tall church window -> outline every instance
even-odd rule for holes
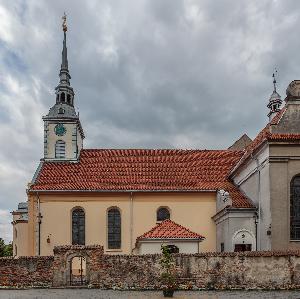
[[[162,221],[168,219],[170,219],[170,214],[169,209],[165,207],[162,207],[158,209],[157,212],[157,216],[156,214],[157,221]]]
[[[71,98],[70,94],[67,94],[67,103],[70,104],[71,104]]]
[[[85,213],[83,209],[81,208],[77,208],[72,211],[72,244],[75,245],[85,245]]]
[[[65,158],[65,142],[61,140],[57,140],[59,141],[56,141],[55,148],[55,158]]]
[[[108,248],[111,249],[120,249],[121,247],[121,216],[120,212],[118,208],[110,208],[107,213],[108,229]]]
[[[300,175],[296,175],[291,182],[290,199],[290,236],[291,240],[300,240]]]

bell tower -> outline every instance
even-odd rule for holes
[[[62,27],[64,36],[63,42],[62,59],[61,67],[59,75],[60,80],[58,85],[55,89],[56,97],[56,102],[50,109],[48,114],[43,117],[44,125],[44,160],[69,161],[77,161],[81,150],[83,146],[84,133],[79,118],[79,113],[77,114],[74,107],[74,91],[70,84],[70,80],[71,78],[68,67],[66,37],[67,29],[66,18],[66,14],[64,14]]]
[[[273,88],[274,86],[273,92],[270,97],[269,102],[267,106],[269,109],[270,110],[268,114],[269,119],[270,123],[271,121],[276,114],[280,111],[280,108],[282,103],[281,96],[277,93],[276,86],[277,81],[276,83],[275,71],[272,76],[273,76]]]

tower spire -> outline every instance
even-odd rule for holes
[[[67,48],[66,40],[67,24],[67,17],[65,12],[62,18],[63,21],[62,26],[64,36],[63,40],[62,59],[61,67],[59,75],[60,79],[58,86],[56,88],[56,103],[67,104],[73,106],[74,104],[74,93],[73,89],[70,85],[70,80],[71,78],[68,67]]]
[[[277,72],[276,67],[275,70],[272,75],[273,79],[273,93],[272,93],[267,106],[269,109],[270,110],[268,114],[269,120],[270,122],[276,114],[280,111],[280,107],[282,103],[281,97],[277,92],[276,86],[277,82],[276,79],[276,75],[275,75]]]
[[[74,105],[74,91],[70,84],[71,77],[69,73],[68,64],[66,34],[67,36],[67,23],[66,14],[64,13],[62,20],[63,40],[62,57],[59,75],[59,83],[55,89],[56,97],[56,102],[50,109],[47,115],[43,117],[44,125],[44,160],[66,161],[77,161],[79,157],[80,152],[83,147],[84,132],[82,128],[79,116],[76,112]]]
[[[62,26],[64,34],[63,46],[62,55],[62,59],[61,70],[63,70],[63,69],[68,71],[68,63],[67,54],[66,37],[67,27],[66,18],[66,14],[65,12],[62,18],[63,21]]]

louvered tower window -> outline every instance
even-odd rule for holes
[[[65,142],[61,140],[58,140],[55,145],[55,158],[65,158]]]
[[[290,236],[291,240],[300,240],[300,175],[299,175],[295,177],[294,177],[292,181],[291,180],[290,205]]]
[[[108,220],[108,248],[111,249],[120,249],[121,247],[121,216],[120,211],[116,208],[112,208],[110,209],[109,209],[107,214]]]
[[[162,221],[168,219],[170,219],[170,213],[168,209],[169,208],[162,207],[164,208],[159,208],[157,211],[157,221]]]
[[[76,209],[72,211],[72,244],[75,245],[85,245],[85,214],[82,208],[76,208]]]

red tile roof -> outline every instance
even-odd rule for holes
[[[69,162],[44,162],[35,183],[31,187],[29,191],[40,190],[59,190],[70,191],[74,190],[89,191],[94,191],[98,190],[107,191],[192,191],[227,189],[230,193],[235,207],[253,207],[249,201],[227,178],[228,173],[241,157],[243,152],[239,151],[221,150],[166,150],[162,149],[156,150],[148,149],[85,149],[81,151],[79,162],[75,163]]]
[[[194,239],[201,240],[205,238],[201,235],[197,233],[193,232],[186,228],[178,224],[173,221],[168,219],[169,220],[165,220],[158,224],[149,231],[145,233],[141,236],[137,238],[137,241],[141,240],[150,239]]]
[[[287,108],[285,105],[275,116],[270,123],[267,124],[264,129],[262,129],[253,141],[247,146],[241,159],[234,168],[236,169],[246,161],[264,142],[269,141],[288,141],[299,142],[300,140],[300,134],[283,134],[271,133],[271,126],[276,126],[279,122],[285,112]]]

